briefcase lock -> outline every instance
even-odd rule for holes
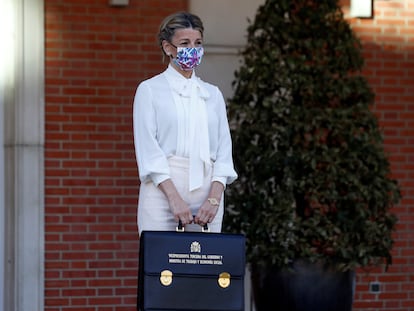
[[[161,273],[160,277],[160,281],[162,285],[167,286],[171,285],[172,281],[173,273],[169,270],[163,270]]]
[[[230,274],[226,272],[224,272],[219,275],[218,282],[219,286],[223,288],[227,288],[230,284]]]

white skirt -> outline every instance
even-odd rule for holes
[[[150,181],[140,185],[137,220],[139,234],[144,230],[165,231],[175,231],[178,224],[174,219],[167,200],[163,192]],[[202,187],[193,191],[189,192],[189,162],[188,158],[173,156],[168,159],[170,170],[170,176],[172,181],[183,199],[189,206],[194,217],[198,210],[207,198],[211,187],[212,169],[210,169],[205,176]],[[224,201],[222,197],[218,211],[211,224],[209,222],[209,228],[211,232],[221,232],[224,208]],[[185,231],[201,231],[201,226],[194,224],[190,224],[185,227]]]

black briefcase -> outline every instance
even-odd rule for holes
[[[237,234],[194,232],[153,231],[143,231],[140,238],[138,297],[138,311],[182,311],[186,310],[199,311],[244,311],[244,284],[245,262],[245,236]]]

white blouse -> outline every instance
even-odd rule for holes
[[[196,189],[199,185],[199,180],[203,171],[203,165],[213,165],[213,181],[219,181],[224,185],[232,183],[237,177],[233,164],[232,153],[232,146],[224,99],[220,90],[215,86],[203,81],[193,73],[189,80],[184,77],[170,65],[164,72],[140,83],[135,94],[133,112],[134,140],[140,178],[141,182],[152,181],[156,186],[170,177],[170,173],[167,158],[173,155],[190,158],[190,190]]]

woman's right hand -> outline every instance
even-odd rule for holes
[[[174,216],[174,218],[176,222],[181,221],[182,225],[184,226],[193,222],[193,216],[190,209],[188,205],[181,197],[177,192],[177,196],[173,196],[172,198],[168,200],[170,208]]]
[[[171,179],[167,179],[159,184],[158,186],[162,192],[166,195],[169,205],[170,209],[173,214],[174,218],[177,223],[180,221],[184,226],[193,222],[193,216],[190,209],[188,205],[182,198],[178,192],[174,184]]]

